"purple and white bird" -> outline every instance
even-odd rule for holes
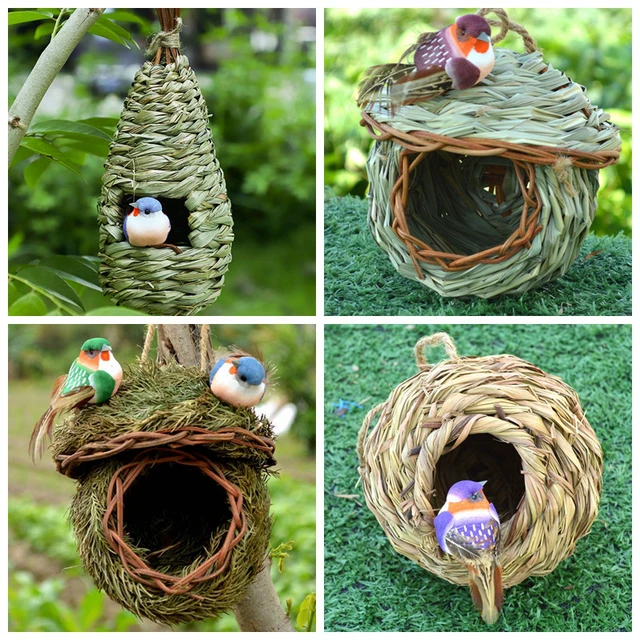
[[[261,401],[265,393],[267,385],[267,378],[264,366],[254,357],[244,354],[232,354],[218,360],[211,372],[209,380],[210,388],[215,396],[233,406],[238,407],[253,407]]]
[[[449,489],[445,503],[434,520],[434,525],[438,544],[445,553],[452,555],[464,563],[469,571],[469,583],[473,601],[485,621],[489,624],[495,623],[500,615],[503,599],[502,572],[498,557],[498,546],[500,534],[500,520],[494,505],[488,502],[483,490],[485,482],[476,482],[465,480],[456,483]]]
[[[463,90],[476,85],[488,75],[494,67],[495,57],[491,42],[491,28],[486,19],[476,14],[466,14],[457,18],[455,23],[437,32],[423,33],[415,44],[405,51],[399,63],[374,66],[368,69],[358,88],[356,102],[361,107],[367,107],[377,102],[389,103],[392,107],[428,100],[451,89]],[[400,64],[411,52],[415,52],[413,64]]]
[[[130,205],[134,209],[125,217],[123,228],[125,238],[132,246],[145,247],[164,246],[171,229],[171,224],[167,215],[163,212],[161,203],[153,197],[143,197]]]

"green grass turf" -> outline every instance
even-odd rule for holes
[[[499,296],[490,300],[475,298],[444,298],[416,281],[410,280],[398,274],[387,256],[374,242],[366,225],[367,202],[355,197],[331,198],[325,204],[325,315],[479,315],[528,315],[532,316],[563,315],[613,316],[631,315],[631,240],[621,234],[615,237],[588,236],[575,263],[564,277],[524,294]],[[585,261],[586,256],[595,251],[601,252]]]
[[[514,354],[563,379],[578,392],[583,407],[602,444],[605,457],[602,498],[599,515],[588,536],[578,541],[575,553],[547,576],[530,578],[506,591],[503,615],[493,629],[500,631],[631,631],[631,328],[627,325],[460,325],[451,326],[359,325],[329,325],[325,327],[325,625],[326,631],[480,631],[488,629],[474,609],[468,589],[445,582],[394,551],[367,505],[358,482],[356,438],[366,412],[387,398],[394,387],[416,371],[412,349],[419,337],[443,330],[451,334],[461,355]],[[341,419],[332,405],[340,399],[359,402],[369,397],[362,409],[351,410]],[[432,364],[445,356],[440,347],[426,355]],[[341,498],[334,494],[357,494],[357,499]]]

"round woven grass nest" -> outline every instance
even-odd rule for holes
[[[52,448],[58,471],[78,480],[78,489],[71,505],[70,516],[84,568],[102,590],[129,611],[160,623],[171,625],[218,616],[237,605],[266,560],[271,526],[267,485],[268,469],[273,463],[272,427],[266,418],[257,416],[252,409],[235,408],[218,400],[208,389],[206,375],[197,368],[139,363],[125,369],[121,388],[105,405],[87,405],[56,429]]]
[[[582,410],[577,393],[562,380],[513,355],[459,357],[448,335],[438,333],[415,344],[419,373],[398,385],[385,402],[372,409],[364,420],[358,439],[359,470],[367,504],[374,514],[395,550],[441,578],[455,584],[468,585],[469,573],[463,563],[440,550],[432,521],[445,502],[448,489],[459,480],[486,481],[484,492],[497,509],[501,523],[501,545],[499,552],[504,587],[514,586],[530,576],[546,575],[573,552],[577,541],[588,533],[598,513],[603,465],[601,447]],[[425,346],[443,343],[450,358],[436,365],[427,364],[422,353]]]
[[[366,106],[361,123],[375,140],[368,157],[367,170],[370,182],[368,223],[375,242],[386,252],[397,271],[448,297],[473,295],[486,299],[504,293],[522,293],[565,274],[575,259],[597,211],[598,170],[617,161],[621,144],[617,129],[601,109],[591,105],[585,89],[545,62],[537,50],[522,54],[497,47],[493,72],[471,89],[449,92],[429,100],[392,109],[381,100]]]
[[[156,315],[183,315],[194,314],[216,300],[224,283],[224,276],[231,261],[232,225],[231,207],[222,170],[218,161],[210,132],[207,108],[194,73],[186,56],[179,54],[171,64],[146,62],[136,75],[124,106],[105,166],[98,212],[100,231],[100,281],[105,293],[118,304]],[[134,247],[124,239],[123,222],[130,209],[129,204],[144,195],[159,199],[173,226],[166,242],[178,246],[180,254],[170,248]]]

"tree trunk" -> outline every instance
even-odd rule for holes
[[[104,9],[78,8],[69,18],[42,53],[17,96],[9,111],[8,118],[8,148],[9,154],[8,159],[9,165],[30,125],[34,115],[48,89],[82,38],[103,13]]]
[[[281,605],[270,575],[271,562],[269,560],[249,588],[243,600],[236,607],[234,612],[241,631],[280,632],[294,632],[292,625]],[[157,356],[159,363],[174,360],[185,366],[201,366],[203,347],[205,352],[205,361],[207,372],[212,365],[213,351],[208,331],[202,340],[202,325],[191,325],[169,324],[167,325],[157,325]]]

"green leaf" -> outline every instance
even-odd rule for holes
[[[34,40],[37,40],[41,38],[49,35],[52,33],[55,26],[55,21],[49,21],[51,22],[46,22],[39,25],[36,29],[34,33]]]
[[[297,618],[297,624],[300,629],[304,631],[311,631],[315,617],[316,605],[316,593],[310,593],[304,599],[300,606]]]
[[[79,609],[79,621],[81,628],[85,631],[90,631],[99,620],[103,614],[104,610],[104,595],[96,589],[92,589],[86,593],[80,604]]]
[[[80,135],[75,137],[78,138],[68,142],[64,142],[65,149],[71,149],[81,151],[102,158],[106,158],[109,152],[109,144],[107,141],[93,137],[89,139],[89,138],[80,139]]]
[[[8,24],[9,26],[28,22],[51,19],[51,15],[43,12],[33,11],[14,11],[8,13]]]
[[[138,48],[139,48],[137,44],[126,30],[118,25],[112,22],[103,16],[101,16],[98,20],[89,30],[90,33],[100,36],[129,48],[131,48],[128,43],[132,43]]]
[[[24,240],[24,233],[20,231],[14,234],[9,240],[8,244],[7,255],[10,257],[19,249],[22,244]]]
[[[102,14],[96,23],[105,27],[123,39],[123,41],[132,43],[136,48],[139,48],[137,43],[128,31],[121,26],[114,22],[108,17]]]
[[[43,139],[29,136],[25,136],[22,141],[20,146],[24,147],[41,155],[52,158],[84,179],[84,177],[81,172],[82,167],[68,158],[64,152],[51,143]]]
[[[25,147],[19,146],[14,156],[10,166],[13,166],[17,164],[34,155],[33,151]]]
[[[61,277],[97,291],[102,291],[98,281],[98,274],[96,269],[80,259],[73,256],[67,256],[55,255],[46,258],[40,261],[39,266],[47,267],[51,269]]]
[[[91,310],[86,313],[87,316],[104,316],[108,315],[113,316],[145,316],[146,314],[141,312],[130,309],[123,307],[102,307]]]
[[[29,133],[52,133],[75,134],[80,134],[84,137],[88,136],[100,138],[109,141],[111,136],[96,127],[81,121],[77,122],[63,119],[54,119],[37,122],[30,127]]]
[[[24,178],[26,183],[29,188],[34,189],[41,176],[50,165],[52,161],[47,157],[41,156],[27,165],[24,170]]]
[[[8,313],[11,316],[39,316],[46,315],[47,309],[45,304],[39,295],[36,292],[32,291],[19,298],[9,306]]]
[[[139,24],[144,26],[148,24],[148,21],[144,19],[132,12],[116,9],[117,10],[111,11],[104,15],[110,20],[115,21],[126,22]]]
[[[46,267],[36,266],[33,267],[29,266],[19,271],[16,275],[20,278],[40,288],[69,306],[75,311],[84,312],[81,300],[77,294],[71,286],[56,274],[53,270]]]
[[[23,294],[21,293],[13,282],[8,282],[8,305],[10,306],[20,298]]]
[[[108,133],[113,131],[116,127],[120,119],[113,117],[93,117],[91,118],[83,119],[78,121],[78,123],[83,123],[95,127],[104,131]]]

